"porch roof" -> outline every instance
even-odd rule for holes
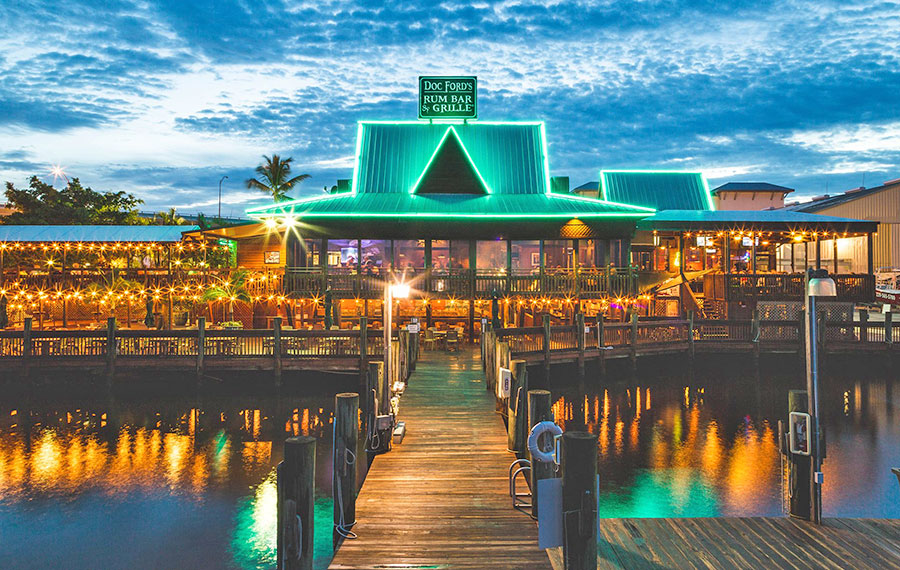
[[[182,241],[182,234],[198,229],[198,226],[180,225],[149,225],[145,226],[119,225],[0,225],[0,242],[57,243],[75,242],[112,243],[174,243]]]
[[[717,231],[731,231],[735,230],[750,231],[823,231],[831,233],[859,233],[876,232],[877,222],[780,210],[744,211],[740,210],[722,211],[687,210],[668,210],[655,213],[638,221],[638,230],[649,230],[696,231],[700,230]]]

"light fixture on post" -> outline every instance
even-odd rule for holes
[[[384,334],[383,367],[383,384],[385,388],[383,394],[389,394],[391,383],[390,378],[391,364],[392,311],[393,303],[394,298],[401,299],[409,298],[410,288],[408,284],[402,282],[398,283],[393,283],[387,282],[385,285],[384,296],[383,319]]]
[[[820,299],[835,298],[837,294],[835,282],[825,269],[810,269],[807,274],[805,317],[807,394],[810,419],[810,476],[811,520],[817,524],[821,524],[823,474],[821,470],[822,462],[822,437],[819,418],[818,375],[818,329],[817,306]]]
[[[224,175],[220,180],[218,186],[218,219],[221,220],[221,210],[222,190],[222,184],[225,179],[229,179],[227,175]]]

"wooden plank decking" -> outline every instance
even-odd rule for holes
[[[598,569],[619,569],[654,570],[666,568],[701,569],[748,568],[761,569],[879,569],[900,567],[900,520],[876,519],[825,519],[823,526],[784,517],[774,518],[677,518],[655,519],[604,519],[600,521]],[[561,549],[553,549],[550,556],[555,569],[562,570]]]
[[[452,354],[424,351],[400,406],[400,419],[407,424],[407,437],[389,453],[375,458],[357,500],[357,524],[353,529],[360,537],[355,540],[345,540],[334,557],[330,569],[412,568],[551,568],[547,554],[537,546],[537,527],[528,516],[512,509],[508,492],[508,468],[515,455],[506,452],[506,433],[502,419],[496,412],[492,396],[486,392],[479,360],[473,350]]]

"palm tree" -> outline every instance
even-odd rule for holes
[[[168,212],[159,212],[154,215],[154,222],[159,225],[182,225],[186,224],[186,220],[177,214],[175,207],[168,209]]]
[[[265,163],[258,166],[255,170],[258,176],[247,180],[246,185],[248,189],[257,189],[272,195],[275,202],[279,202],[287,199],[287,192],[297,184],[309,178],[309,174],[303,174],[290,178],[292,157],[283,160],[277,155],[273,154],[271,158],[263,156]]]
[[[237,270],[230,273],[229,278],[220,278],[216,284],[203,292],[202,299],[207,302],[218,301],[224,301],[228,302],[228,321],[234,321],[234,302],[241,301],[250,304],[252,299],[246,286],[248,271],[244,270]]]

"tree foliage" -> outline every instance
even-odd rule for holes
[[[139,217],[137,207],[144,202],[127,192],[97,192],[88,187],[83,187],[78,178],[72,178],[64,188],[59,189],[42,181],[36,176],[31,176],[28,188],[16,188],[13,183],[7,181],[5,193],[7,205],[15,211],[2,219],[1,223],[13,225],[140,225],[146,223]]]
[[[184,218],[177,214],[176,210],[174,207],[166,211],[157,212],[154,216],[153,223],[157,225],[184,225],[188,222]]]
[[[256,168],[257,178],[248,179],[246,183],[247,189],[256,189],[272,195],[275,202],[284,201],[287,197],[287,192],[304,180],[311,178],[307,173],[291,177],[291,164],[293,160],[291,157],[282,160],[278,155],[273,154],[271,158],[267,156],[263,156],[265,163],[260,165]]]

